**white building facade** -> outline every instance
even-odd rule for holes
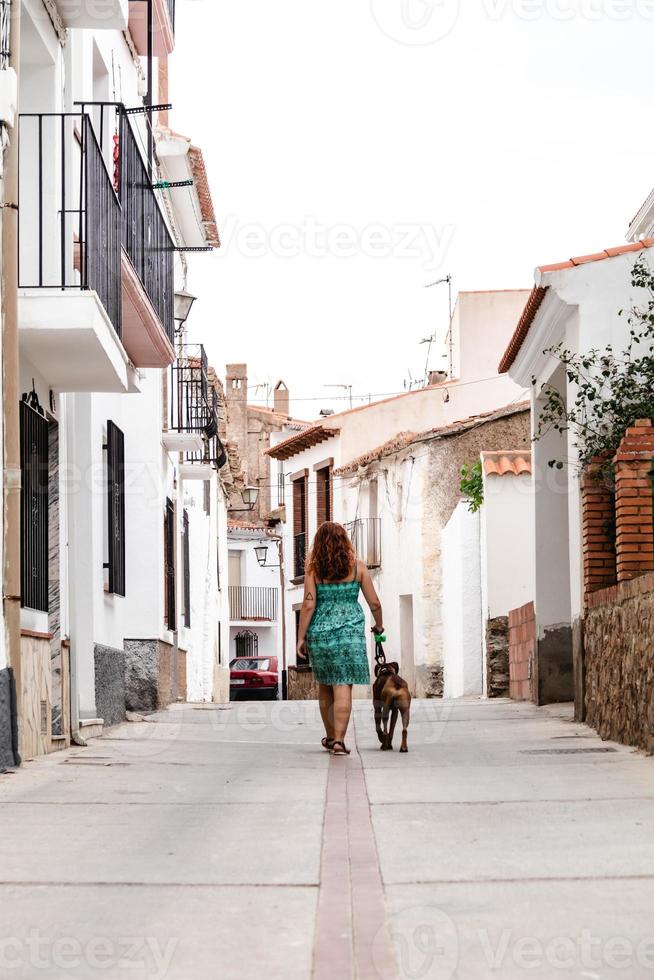
[[[186,250],[220,245],[201,152],[182,137],[173,137],[168,124],[167,62],[175,47],[174,0],[93,4],[20,0],[19,118],[9,137],[20,145],[18,315],[21,465],[21,596],[18,713],[22,751],[27,757],[52,750],[123,719],[127,710],[154,710],[190,693],[200,701],[228,696],[228,667],[222,659],[229,631],[226,587],[220,588],[219,566],[226,563],[226,458],[219,436],[221,389],[213,381],[201,346],[190,346],[176,294],[186,289]]]
[[[559,344],[576,353],[612,346],[617,353],[626,346],[630,327],[619,311],[645,304],[650,297],[632,284],[632,270],[640,255],[651,267],[654,260],[654,241],[649,239],[536,269],[535,285],[500,365],[519,384],[531,384],[532,428],[535,434],[550,385],[562,395],[564,404],[572,404],[575,392],[560,361],[548,351]],[[533,443],[532,470],[534,509],[534,533],[533,550],[537,644],[536,664],[539,702],[571,700],[581,681],[581,622],[584,612],[580,478],[574,433],[550,431]],[[548,465],[553,459],[562,463],[561,469]]]

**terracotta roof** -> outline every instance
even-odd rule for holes
[[[229,518],[227,522],[228,530],[241,530],[254,531],[263,533],[267,533],[267,529],[263,523],[259,522],[250,522],[243,520]]]
[[[353,472],[360,467],[365,466],[384,457],[407,447],[415,438],[417,434],[411,431],[397,433],[393,438],[361,455],[352,460],[343,466],[338,468],[334,471],[334,475]]]
[[[503,356],[498,369],[501,374],[508,371],[514,362],[521,348],[549,287],[536,286],[532,291],[513,336]],[[562,262],[537,267],[536,273],[542,275],[600,261],[627,253],[640,252],[654,245],[654,238],[648,238],[639,241],[606,249],[596,253],[574,257]]]
[[[513,363],[524,341],[536,315],[544,299],[549,287],[535,287],[532,291],[513,335],[498,367],[498,372],[502,374],[507,372]]]
[[[217,248],[221,246],[217,223],[207,173],[202,152],[199,148],[191,145],[189,149],[189,158],[196,191],[200,204],[202,220],[207,244]]]
[[[315,446],[340,433],[340,428],[327,428],[322,425],[315,425],[290,437],[265,451],[265,455],[281,460],[287,460],[305,449]]]
[[[518,476],[531,474],[531,452],[522,450],[513,450],[509,451],[482,451],[481,456],[485,476],[495,475],[500,476],[511,475]]]
[[[374,450],[349,462],[334,470],[334,476],[342,476],[354,474],[360,467],[393,454],[407,448],[413,444],[454,437],[480,425],[530,410],[530,403],[525,401],[508,405],[496,410],[480,414],[420,433],[400,433],[391,440]]]
[[[247,408],[249,412],[259,413],[263,414],[266,418],[270,418],[285,425],[296,427],[313,427],[316,423],[303,420],[296,419],[283,413],[277,412],[274,408],[248,404]]]

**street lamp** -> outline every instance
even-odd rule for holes
[[[174,318],[178,326],[178,331],[181,331],[190,314],[192,308],[197,298],[185,289],[175,293],[174,314]]]
[[[281,567],[281,563],[275,564],[271,564],[267,563],[267,559],[268,545],[261,545],[254,548],[255,553],[259,566],[271,568],[276,567]]]
[[[255,486],[245,486],[241,492],[242,497],[245,507],[243,508],[237,508],[229,507],[228,509],[233,512],[249,512],[253,511],[257,503],[259,496],[259,488]]]

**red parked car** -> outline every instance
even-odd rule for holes
[[[276,700],[278,696],[278,657],[255,656],[257,657],[242,657],[232,660],[230,664],[230,698],[234,700],[238,697],[251,698],[267,698],[271,700]]]

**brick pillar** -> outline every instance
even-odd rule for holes
[[[613,490],[600,483],[599,472],[601,461],[594,462],[584,471],[581,481],[582,521],[584,591],[585,598],[594,591],[616,584],[616,556],[614,527],[615,519],[615,500]]]
[[[617,578],[619,582],[631,579],[654,569],[654,525],[652,468],[654,457],[654,429],[650,420],[638,420],[627,431],[621,442],[614,460],[616,478]]]

